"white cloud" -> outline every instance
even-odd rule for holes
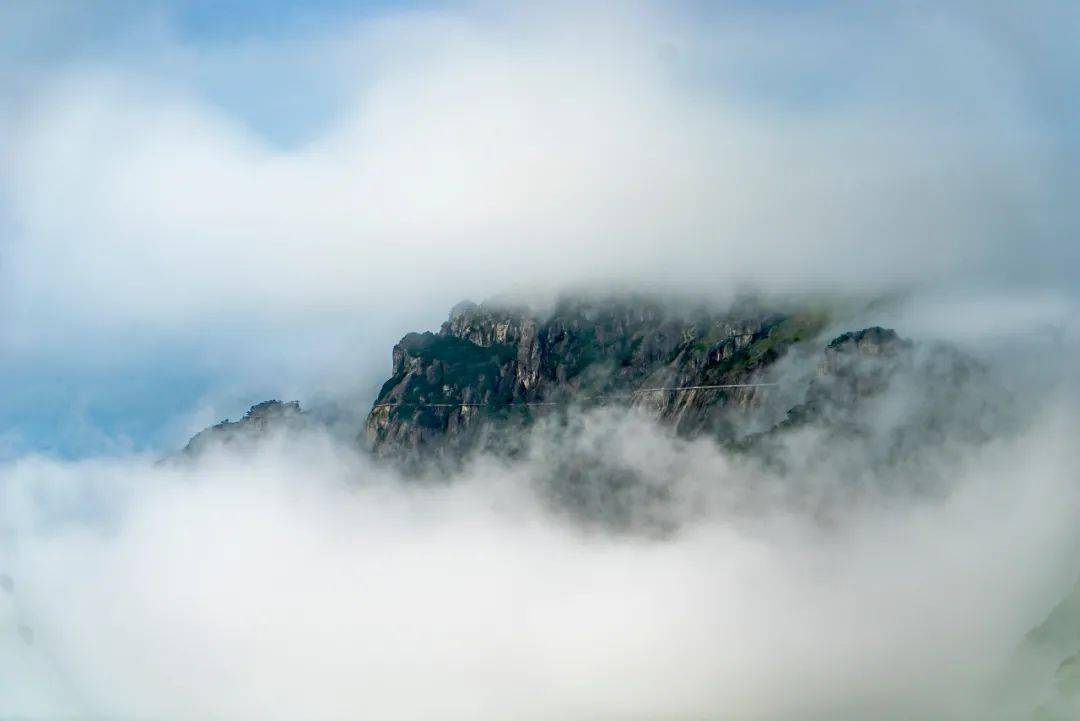
[[[33,626],[37,641],[29,650],[7,630],[0,638],[0,666],[25,668],[16,689],[5,672],[0,713],[19,715],[42,709],[42,697],[60,712],[147,719],[522,718],[712,718],[806,719],[1013,718],[1034,696],[994,696],[1023,633],[1042,618],[1075,574],[1076,455],[1065,439],[1075,435],[1075,416],[1067,405],[1045,413],[1028,433],[971,450],[941,465],[955,491],[938,500],[888,493],[877,501],[834,505],[832,522],[823,528],[811,513],[771,504],[740,512],[733,500],[763,484],[792,481],[754,473],[702,443],[689,449],[655,431],[596,415],[597,432],[625,437],[612,451],[674,492],[697,500],[679,532],[665,539],[584,529],[545,510],[529,479],[544,476],[543,460],[506,464],[484,460],[450,485],[408,486],[324,439],[266,446],[253,456],[214,455],[193,466],[155,466],[140,459],[67,463],[27,459],[2,466],[4,567],[16,582],[10,619]]]
[[[781,17],[772,28],[740,18],[697,29],[680,18],[638,8],[617,14],[559,9],[544,13],[465,11],[460,16],[418,13],[363,23],[350,34],[334,33],[331,71],[347,85],[349,60],[359,80],[337,122],[297,149],[279,150],[181,87],[157,86],[122,64],[60,71],[15,113],[5,187],[14,229],[6,244],[7,303],[18,311],[14,323],[186,327],[222,316],[302,324],[314,315],[389,307],[439,304],[519,286],[550,288],[578,282],[634,281],[715,291],[737,281],[779,286],[872,287],[965,281],[1008,270],[1028,277],[1058,254],[1051,156],[1056,140],[1027,119],[1021,88],[1009,81],[1009,58],[972,24],[890,23],[877,48],[833,28],[818,45]],[[817,77],[826,100],[810,96],[794,108],[772,107],[744,83],[747,66],[788,81],[800,73],[771,47],[790,41],[809,58],[827,58]],[[856,59],[867,67],[837,89],[829,87],[828,72]],[[929,44],[944,55],[930,60],[910,56]],[[188,47],[180,57],[209,63]],[[836,51],[847,40],[858,50]]]

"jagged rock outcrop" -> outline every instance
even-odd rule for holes
[[[437,333],[409,333],[393,349],[392,371],[365,422],[362,439],[377,457],[411,460],[434,458],[458,459],[477,448],[514,453],[525,441],[523,429],[545,415],[613,404],[634,408],[683,436],[710,435],[734,448],[767,452],[788,434],[812,427],[833,439],[867,438],[862,459],[884,464],[903,461],[949,438],[976,442],[991,435],[985,426],[999,421],[993,401],[975,383],[984,369],[953,347],[917,345],[878,325],[841,334],[827,343],[819,338],[829,319],[825,311],[780,311],[746,300],[724,310],[672,309],[658,301],[640,298],[564,299],[546,316],[516,305],[461,303]],[[795,363],[778,364],[797,348],[811,373],[802,373]],[[780,388],[758,385],[766,381],[779,383]]]
[[[780,310],[746,299],[723,309],[677,307],[644,297],[565,298],[544,314],[506,303],[458,304],[438,332],[408,333],[392,350],[392,369],[364,423],[360,439],[376,457],[411,463],[442,459],[456,464],[478,448],[510,455],[525,450],[531,435],[523,431],[542,418],[561,418],[603,405],[632,409],[683,437],[710,436],[735,451],[753,452],[789,469],[783,449],[789,437],[807,431],[818,436],[796,460],[805,469],[824,461],[843,471],[843,454],[848,452],[852,476],[921,457],[927,448],[945,445],[945,439],[979,442],[1000,429],[999,398],[983,393],[981,366],[952,347],[918,345],[878,326],[843,333],[826,343],[821,336],[830,316],[823,310]],[[276,432],[330,427],[324,419],[313,419],[294,402],[274,401],[257,404],[239,421],[224,421],[194,436],[182,452],[190,458],[214,444],[245,448]]]
[[[253,446],[273,433],[287,433],[304,429],[307,425],[307,418],[297,401],[284,402],[277,400],[269,400],[253,405],[239,421],[225,420],[200,432],[191,438],[182,451],[185,456],[196,456],[213,446],[221,445],[236,448],[247,448]]]
[[[919,346],[880,326],[844,333],[827,343],[820,337],[829,317],[823,310],[777,311],[758,302],[742,301],[722,310],[671,306],[641,297],[565,299],[545,315],[508,303],[458,304],[437,333],[408,333],[392,350],[392,370],[364,424],[361,439],[374,456],[412,463],[443,459],[456,463],[478,448],[512,455],[525,449],[530,434],[522,432],[543,417],[563,418],[600,405],[630,408],[684,437],[708,435],[735,450],[758,452],[783,464],[783,453],[775,453],[790,435],[808,429],[824,436],[813,452],[834,459],[851,438],[869,439],[852,459],[852,468],[865,469],[913,457],[947,437],[976,441],[991,434],[983,425],[996,417],[986,396],[969,391],[982,370],[970,359],[951,348]],[[296,402],[266,401],[255,406],[238,422],[224,421],[192,437],[182,454],[195,456],[213,444],[246,447],[275,432],[302,430],[314,423]],[[801,464],[811,464],[814,456],[802,455]]]
[[[813,340],[828,320],[823,312],[781,313],[747,301],[721,312],[702,309],[673,311],[659,302],[640,298],[563,300],[546,317],[513,305],[459,303],[437,333],[409,333],[393,348],[392,376],[383,386],[365,423],[364,440],[377,456],[458,455],[472,448],[506,444],[506,429],[522,427],[556,406],[618,403],[640,408],[684,435],[712,432],[725,437],[738,435],[739,420],[760,406],[768,387],[704,388],[674,392],[647,389],[752,384],[764,380],[770,367],[795,344]]]

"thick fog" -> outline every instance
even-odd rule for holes
[[[281,31],[199,35],[181,22],[183,3],[14,5],[0,9],[0,377],[0,508],[0,717],[186,721],[209,719],[744,719],[808,721],[1029,719],[1052,704],[1058,658],[1026,648],[1025,634],[1044,620],[1080,576],[1077,252],[1075,103],[1077,8],[1053,2],[833,5],[809,11],[790,3],[456,4],[303,15]],[[917,342],[924,363],[946,342],[986,369],[958,395],[938,394],[917,364],[866,410],[867,437],[841,444],[813,424],[778,441],[772,463],[673,435],[641,414],[598,409],[537,425],[518,459],[482,455],[435,478],[410,479],[370,460],[354,439],[401,335],[436,328],[454,302],[503,294],[546,301],[564,290],[653,292],[719,303],[748,288],[775,298],[855,299],[829,333],[880,323]],[[268,396],[339,411],[336,425],[181,461],[168,459],[193,432]],[[822,358],[815,352],[777,365],[787,384],[770,391],[777,412],[798,403]],[[945,421],[916,429],[911,463],[885,464],[894,429],[914,420],[919,403],[938,404]],[[131,437],[140,424],[158,428],[150,440]],[[51,451],[55,435],[79,440]]]

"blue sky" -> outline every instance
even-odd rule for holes
[[[70,456],[164,451],[195,430],[267,397],[336,398],[359,408],[382,379],[393,341],[408,330],[435,327],[456,300],[515,290],[547,293],[565,285],[633,281],[710,293],[739,281],[781,290],[975,289],[998,298],[1038,293],[1056,308],[1075,295],[1077,114],[1079,12],[1072,3],[861,3],[788,2],[554,4],[326,2],[24,3],[0,10],[0,179],[0,343],[0,456],[37,452]]]

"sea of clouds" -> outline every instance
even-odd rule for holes
[[[1072,587],[1079,571],[1077,513],[1076,271],[1076,140],[1066,88],[1075,83],[1077,10],[1070,2],[835,5],[810,13],[788,6],[549,3],[378,10],[223,43],[185,35],[170,4],[150,4],[133,16],[75,3],[0,9],[0,340],[9,399],[31,386],[46,403],[67,378],[86,378],[63,404],[105,403],[138,374],[148,404],[167,391],[176,367],[194,364],[223,380],[179,410],[163,444],[143,452],[78,414],[88,444],[76,459],[27,450],[21,426],[0,429],[0,586],[0,717],[95,719],[822,719],[1026,719],[1045,694],[1058,659],[1017,660],[1024,637]],[[739,288],[903,298],[868,317],[917,340],[955,341],[993,370],[977,392],[1010,400],[1011,420],[977,443],[948,436],[904,478],[866,461],[865,484],[846,485],[861,448],[832,456],[805,433],[788,443],[782,472],[670,434],[633,415],[585,414],[570,439],[542,426],[524,459],[479,458],[440,483],[409,483],[333,433],[271,439],[250,452],[218,451],[186,464],[158,463],[192,432],[237,410],[254,387],[288,397],[344,399],[358,416],[386,373],[390,346],[403,332],[436,326],[455,301],[505,292],[542,293],[573,285],[728,297]],[[632,471],[645,492],[617,498],[630,511],[615,528],[568,513],[544,491],[568,449]],[[334,107],[283,142],[266,129],[320,96]],[[264,113],[251,107],[281,91],[299,99],[296,108]],[[89,20],[112,17],[108,34]]]
[[[1070,395],[1043,401],[1021,430],[975,445],[959,443],[917,470],[948,486],[935,494],[870,486],[841,492],[827,465],[773,472],[703,441],[683,441],[632,415],[599,412],[580,419],[578,447],[635,471],[645,493],[617,496],[620,507],[640,510],[610,525],[553,501],[548,493],[559,454],[571,452],[537,432],[536,452],[516,461],[482,456],[440,482],[407,480],[322,432],[272,437],[252,449],[215,449],[194,460],[163,463],[145,456],[68,462],[28,457],[0,467],[2,564],[14,587],[2,599],[0,707],[7,714],[46,717],[161,719],[521,718],[1026,719],[1049,689],[1057,658],[1019,667],[1024,637],[1068,591],[1080,570],[1075,402]],[[32,630],[32,642],[13,632],[16,625]],[[594,498],[616,498],[601,485]],[[663,501],[646,492],[662,487]]]

